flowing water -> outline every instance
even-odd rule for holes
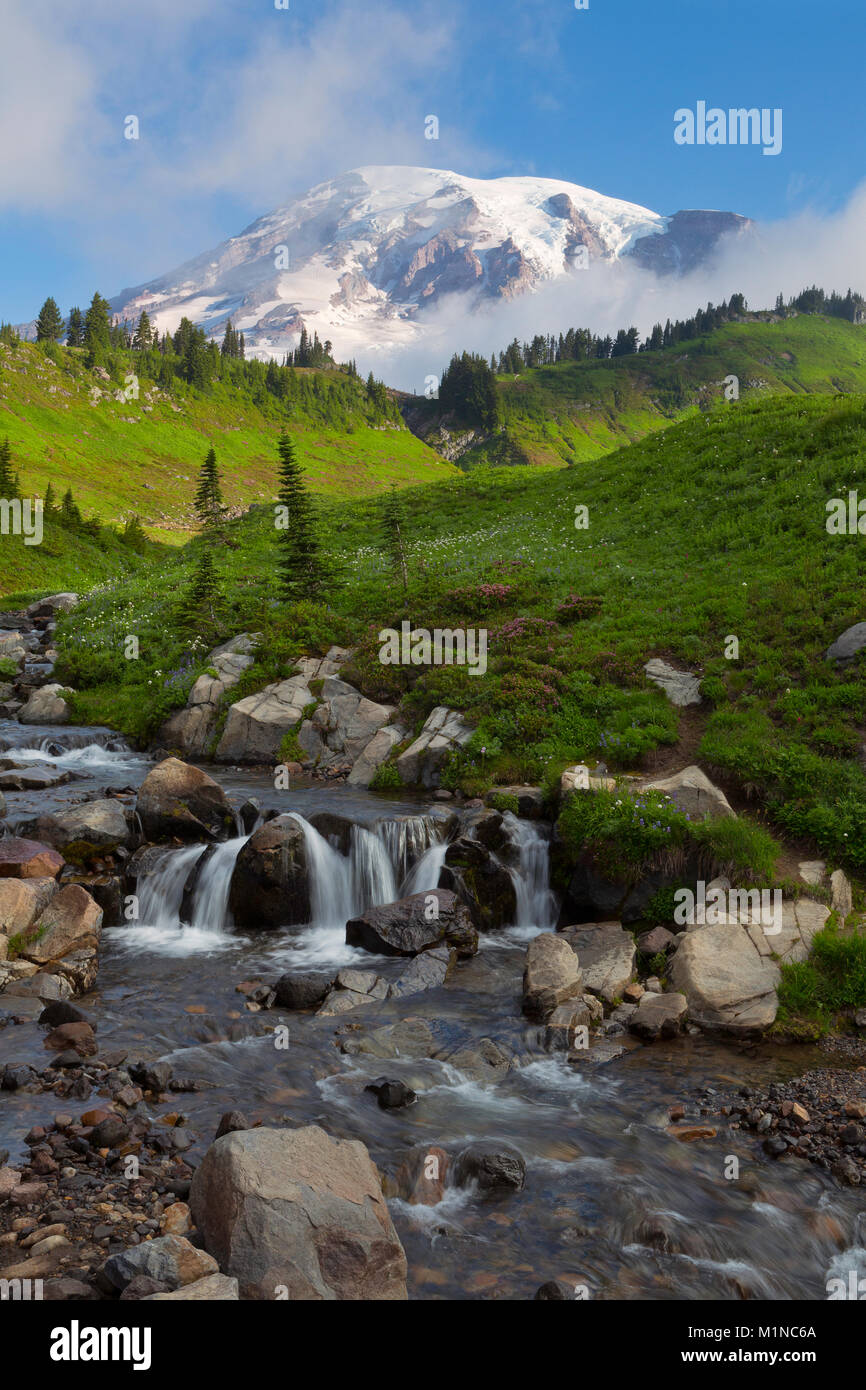
[[[202,845],[167,851],[154,872],[140,881],[139,920],[103,932],[98,989],[82,1002],[98,1026],[100,1051],[123,1049],[131,1061],[161,1057],[203,1087],[180,1101],[198,1138],[192,1156],[204,1153],[223,1111],[241,1108],[253,1123],[318,1123],[334,1135],[361,1139],[377,1163],[409,1262],[411,1296],[421,1298],[531,1298],[539,1284],[555,1277],[587,1285],[593,1297],[655,1299],[824,1299],[826,1280],[866,1264],[866,1199],[799,1161],[771,1162],[746,1136],[719,1128],[719,1138],[685,1145],[667,1133],[668,1107],[701,1086],[766,1085],[827,1061],[810,1049],[728,1047],[690,1036],[649,1046],[604,1044],[577,1063],[544,1052],[538,1030],[521,1016],[521,978],[527,937],[556,924],[557,901],[548,883],[548,840],[542,827],[507,816],[518,905],[513,926],[484,936],[478,955],[458,966],[444,989],[369,1005],[337,1019],[274,1010],[249,1013],[236,986],[247,979],[272,981],[289,968],[332,974],[349,963],[394,979],[407,963],[346,946],[345,921],[371,904],[436,887],[447,849],[448,819],[424,804],[340,787],[302,787],[276,794],[265,778],[216,770],[237,804],[253,793],[262,807],[289,810],[303,830],[312,874],[312,921],[303,927],[254,933],[235,930],[228,909],[229,883],[243,835],[206,852]],[[452,1154],[473,1139],[493,1139],[517,1147],[528,1165],[524,1191],[495,1199],[447,1186],[436,1206],[413,1205],[399,1170],[411,1153],[440,1146]],[[118,743],[60,729],[14,743],[14,756],[75,765],[75,781],[37,796],[41,812],[112,783],[139,783],[149,765]],[[57,1106],[53,1096],[8,1098],[0,1095],[0,1144],[20,1154],[23,1133]],[[0,1029],[0,1061],[46,1062],[41,1029],[30,1023]],[[417,1092],[418,1102],[404,1111],[382,1112],[364,1086],[379,1074],[402,1079]],[[352,821],[349,838],[330,840],[309,822],[326,809]],[[9,818],[33,813],[31,794],[9,793]],[[378,1031],[409,1017],[417,1022],[395,1040]],[[276,1047],[271,1029],[285,1022],[291,1031],[288,1051]],[[335,1042],[362,1038],[373,1050],[342,1054]],[[497,1067],[479,1043],[491,1039],[507,1060]],[[725,1178],[726,1157],[741,1159],[740,1180]]]

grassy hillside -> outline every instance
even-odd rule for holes
[[[743,400],[768,393],[798,394],[866,391],[866,328],[841,319],[806,314],[775,321],[757,317],[747,322],[728,324],[702,337],[663,349],[598,361],[572,361],[523,371],[518,377],[497,377],[501,417],[508,435],[472,449],[460,458],[461,467],[509,461],[504,455],[514,445],[524,461],[535,464],[575,463],[596,458],[656,431],[722,397],[725,377],[736,375]],[[435,417],[435,405],[421,407],[429,428]],[[435,448],[442,444],[436,430],[424,435]]]
[[[224,380],[201,392],[175,379],[170,389],[142,380],[138,400],[122,399],[126,374],[136,368],[136,354],[116,354],[112,379],[107,382],[86,367],[80,350],[57,347],[49,354],[33,344],[0,344],[0,439],[8,434],[24,492],[42,495],[50,479],[58,496],[70,485],[82,510],[106,520],[120,520],[137,513],[152,536],[176,542],[187,538],[195,523],[190,508],[196,474],[209,444],[214,444],[224,477],[226,503],[241,507],[273,497],[276,439],[283,425],[294,433],[314,491],[330,496],[355,497],[382,490],[392,482],[402,485],[447,477],[452,468],[417,438],[365,405],[363,383],[350,383],[337,372],[307,372],[325,403],[330,390],[355,391],[358,404],[340,412],[346,427],[334,428],[263,393],[256,401]]]
[[[415,727],[437,703],[462,708],[478,726],[473,742],[448,774],[450,783],[475,792],[494,782],[553,779],[567,762],[604,760],[615,770],[657,765],[678,739],[677,764],[696,756],[766,808],[776,826],[839,862],[866,870],[866,777],[863,766],[866,657],[841,674],[823,658],[826,647],[849,625],[866,619],[863,537],[828,535],[825,503],[854,487],[866,499],[866,397],[792,394],[716,406],[604,458],[565,469],[480,470],[403,493],[410,550],[410,589],[405,601],[384,557],[376,506],[369,500],[327,508],[329,540],[339,578],[325,604],[282,605],[274,595],[274,530],[266,513],[254,512],[232,526],[237,547],[216,554],[224,597],[220,626],[195,648],[170,630],[171,605],[187,583],[200,540],[165,563],[96,595],[65,623],[63,676],[82,690],[77,710],[97,722],[120,718],[133,734],[152,734],[171,707],[183,702],[208,644],[243,629],[265,633],[261,659],[244,678],[244,693],[285,673],[293,654],[347,641],[360,644],[353,674],[371,696],[400,700]],[[491,661],[486,675],[473,677],[460,668],[386,667],[378,663],[378,630],[406,617],[418,626],[487,627]],[[644,677],[643,664],[653,655],[684,664],[703,676],[704,705],[681,716]],[[119,644],[129,631],[140,636],[142,661],[124,662]],[[575,529],[575,507],[589,507],[589,529]],[[641,845],[648,831],[636,815],[628,831]],[[731,635],[740,643],[736,660],[724,655]]]

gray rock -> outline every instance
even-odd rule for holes
[[[760,1035],[775,1019],[778,1005],[776,989],[780,976],[779,968],[769,957],[761,955],[746,929],[736,923],[716,926],[706,926],[689,933],[679,945],[671,966],[671,980],[675,987],[687,997],[690,1021],[706,1030],[741,1037]]]
[[[71,693],[68,688],[53,682],[33,690],[18,716],[20,722],[29,725],[54,725],[68,722],[70,715],[68,704],[64,696]]]
[[[235,864],[230,885],[229,905],[235,921],[240,927],[273,928],[310,922],[312,909],[305,835],[302,826],[289,815],[281,815],[261,826],[242,847]]]
[[[685,995],[678,993],[655,994],[647,992],[641,998],[629,1021],[630,1031],[647,1040],[654,1040],[659,1037],[667,1038],[672,1037],[679,1033],[685,1022],[688,1007]]]
[[[852,663],[857,654],[866,647],[866,622],[858,622],[847,629],[831,644],[826,653],[826,659],[844,667]]]
[[[290,1130],[262,1128],[224,1136],[209,1148],[193,1179],[189,1202],[197,1228],[226,1276],[237,1279],[241,1298],[272,1301],[283,1289],[289,1300],[406,1300],[406,1259],[383,1197],[379,1177],[364,1145],[357,1141],[334,1140],[316,1125]]]
[[[582,995],[584,984],[578,957],[566,937],[552,933],[542,933],[531,941],[527,949],[523,980],[523,1012],[531,1018],[544,1023],[558,1006]]]
[[[346,926],[346,944],[387,955],[415,955],[443,942],[454,946],[460,956],[474,955],[478,947],[478,936],[467,909],[451,891],[437,889],[424,893],[417,893],[393,903],[368,909],[361,917],[349,921]]]
[[[121,803],[116,798],[105,798],[22,823],[19,827],[21,833],[49,844],[60,851],[77,842],[89,844],[102,851],[109,851],[128,844],[130,833]]]
[[[693,673],[679,671],[660,659],[654,658],[645,664],[644,669],[648,679],[661,688],[671,703],[678,707],[701,703],[700,686],[700,678]]]
[[[525,1162],[521,1154],[512,1146],[495,1141],[478,1141],[467,1146],[456,1156],[451,1171],[452,1180],[457,1187],[465,1187],[473,1183],[483,1192],[491,1194],[522,1190],[525,1180]]]
[[[234,814],[221,786],[200,769],[173,757],[164,759],[155,766],[142,784],[137,797],[137,809],[145,835],[152,840],[175,837],[185,840],[217,838],[234,830]]]
[[[419,736],[397,759],[397,768],[404,785],[421,784],[429,788],[438,785],[440,769],[450,753],[463,747],[470,740],[473,730],[463,720],[460,715],[444,706],[435,708],[428,717]]]
[[[269,685],[259,692],[240,700],[229,709],[225,727],[214,756],[218,762],[257,763],[273,761],[277,756],[284,735],[300,723],[305,707],[315,701],[303,676],[298,675]]]
[[[158,1237],[109,1257],[103,1268],[104,1277],[116,1288],[122,1291],[135,1277],[144,1276],[155,1279],[173,1289],[218,1272],[217,1262],[212,1256],[194,1246],[183,1237],[168,1235]]]
[[[396,981],[391,984],[388,990],[388,998],[400,998],[444,985],[456,962],[456,950],[448,947],[435,947],[414,958]]]
[[[581,962],[585,990],[600,997],[609,1003],[622,996],[624,989],[632,980],[635,972],[636,950],[634,939],[617,921],[569,928],[562,934],[578,954]]]
[[[549,1016],[544,1033],[544,1045],[547,1051],[572,1051],[582,1035],[580,1029],[588,1029],[592,1021],[592,1017],[586,1003],[580,998],[558,1005]]]
[[[694,820],[709,817],[731,816],[735,814],[722,791],[716,787],[698,766],[692,764],[669,778],[647,782],[642,787],[643,791],[656,790],[668,795],[674,803]]]
[[[637,948],[641,954],[651,957],[663,952],[668,952],[676,947],[676,935],[664,927],[658,925],[650,930],[643,933],[637,937]]]
[[[277,1004],[290,1009],[310,1009],[320,1004],[332,989],[332,981],[326,976],[310,973],[289,972],[278,979],[274,986]]]

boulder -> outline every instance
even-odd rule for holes
[[[544,1034],[544,1045],[547,1051],[571,1051],[579,1038],[580,1030],[588,1029],[592,1022],[592,1016],[589,1008],[584,1000],[575,998],[558,1005],[548,1017]]]
[[[853,910],[853,897],[851,884],[843,870],[837,869],[830,875],[830,886],[832,894],[831,907],[837,913],[842,923]]]
[[[98,946],[103,916],[102,910],[84,888],[75,884],[69,884],[59,889],[33,926],[21,952],[24,958],[37,964],[58,960],[81,951],[95,952]]]
[[[242,847],[235,864],[230,885],[229,906],[237,926],[272,928],[306,923],[311,920],[312,910],[306,840],[302,825],[288,814],[277,817],[261,826]]]
[[[65,850],[74,845],[92,846],[96,850],[105,853],[129,843],[130,834],[121,803],[114,797],[86,803],[23,823],[18,827],[24,834],[37,838],[59,850]]]
[[[327,710],[327,721],[325,725],[325,741],[328,749],[353,762],[360,757],[378,731],[388,724],[394,712],[393,707],[376,703],[362,696],[359,691],[339,678],[331,677],[324,681],[321,696]]]
[[[563,936],[552,933],[541,933],[530,942],[527,949],[523,980],[523,1011],[528,1017],[541,1022],[545,1022],[559,1005],[580,996],[583,989],[583,977],[578,957],[567,940]]]
[[[147,1294],[143,1301],[237,1301],[239,1297],[238,1280],[215,1273],[186,1284],[175,1290],[168,1292],[158,1292]]]
[[[271,762],[275,760],[285,734],[300,723],[305,707],[315,701],[303,676],[299,675],[266,686],[263,690],[239,701],[229,709],[225,727],[214,756],[218,762],[249,763]]]
[[[159,739],[167,748],[178,747],[186,756],[202,756],[208,749],[224,693],[236,685],[244,671],[255,662],[254,650],[260,635],[243,633],[211,651],[204,660],[209,669],[197,679],[189,694],[186,707],[173,713],[160,730]]]
[[[264,1128],[228,1134],[211,1145],[194,1176],[189,1200],[196,1226],[226,1276],[237,1279],[242,1299],[272,1300],[281,1294],[291,1300],[406,1300],[406,1259],[385,1202],[377,1172],[363,1143],[333,1139],[316,1125],[290,1130]]]
[[[724,923],[736,923],[746,927],[750,939],[761,956],[774,958],[784,963],[796,963],[805,961],[810,953],[815,935],[825,926],[831,911],[826,905],[806,897],[782,903],[781,921],[762,922],[760,910],[743,907],[722,917]]]
[[[469,1145],[457,1154],[452,1165],[451,1175],[454,1186],[465,1187],[474,1183],[482,1192],[494,1194],[522,1190],[525,1180],[525,1162],[521,1154],[510,1145],[496,1141],[478,1141]]]
[[[152,840],[174,837],[186,840],[195,840],[224,837],[235,829],[234,814],[223,790],[215,781],[200,769],[171,756],[163,760],[154,767],[140,787],[136,804],[145,836]]]
[[[478,936],[467,909],[454,893],[443,888],[414,894],[390,904],[372,907],[359,917],[346,923],[346,943],[384,955],[414,955],[444,943],[455,947],[458,955],[462,957],[474,955],[478,947]]]
[[[544,818],[546,808],[544,794],[541,787],[525,784],[497,786],[490,790],[485,797],[486,804],[496,807],[502,804],[502,798],[513,799],[517,804],[516,814],[521,818],[536,820]]]
[[[619,922],[605,922],[567,928],[563,935],[578,954],[582,966],[585,990],[609,1003],[621,998],[626,987],[633,978],[635,972],[636,948],[633,936],[622,928]]]
[[[277,1004],[286,1008],[298,1010],[313,1008],[322,1003],[331,989],[332,983],[329,977],[312,973],[290,972],[280,977],[274,985]]]
[[[443,985],[449,977],[456,962],[456,950],[447,946],[432,948],[415,957],[388,990],[388,998],[400,998]]]
[[[517,898],[515,882],[510,872],[481,841],[462,836],[448,846],[439,882],[442,886],[454,890],[468,907],[473,920],[483,932],[514,923],[517,913]],[[502,822],[497,813],[493,813],[493,818]]]
[[[647,678],[662,689],[670,702],[678,707],[701,703],[700,686],[700,677],[692,673],[679,671],[661,659],[653,658],[646,663],[644,668]]]
[[[688,1007],[685,995],[680,993],[670,993],[660,994],[645,992],[640,998],[635,1013],[631,1016],[628,1026],[633,1033],[649,1041],[659,1038],[669,1038],[677,1035],[685,1022]]]
[[[56,878],[64,864],[63,858],[54,848],[40,842],[18,837],[8,837],[0,840],[0,878],[9,877],[19,879]]]
[[[45,909],[57,890],[57,882],[53,877],[20,879],[0,878],[0,934],[9,937],[27,932]]]
[[[355,761],[347,780],[350,785],[369,786],[379,766],[386,761],[395,746],[405,738],[406,732],[402,727],[389,725],[378,730],[364,747],[363,751]]]
[[[666,953],[674,949],[676,945],[676,935],[662,925],[658,925],[638,936],[637,941],[638,951],[643,955],[651,957],[661,953]]]
[[[690,1020],[704,1030],[740,1037],[752,1037],[760,1034],[775,1021],[777,1006],[776,987],[780,978],[778,966],[767,956],[762,956],[746,929],[736,923],[704,927],[688,933],[673,958],[670,978],[675,988],[686,996]]]
[[[616,790],[616,779],[606,774],[598,775],[591,775],[586,765],[576,765],[563,770],[560,779],[560,800],[564,799],[576,791],[585,790],[593,791],[610,790]]]
[[[836,663],[840,668],[851,664],[860,651],[866,648],[866,622],[858,622],[847,629],[831,644],[826,653],[826,659]]]
[[[67,723],[70,716],[69,707],[63,695],[72,693],[68,688],[53,682],[33,690],[18,716],[20,722],[27,725],[54,725]]]
[[[66,613],[72,610],[79,602],[79,597],[76,593],[68,592],[62,592],[37,600],[29,605],[26,611],[28,617],[32,619],[39,618],[53,618],[60,612]]]
[[[735,815],[723,792],[713,784],[703,771],[697,765],[690,765],[681,771],[665,779],[647,782],[643,786],[642,791],[658,790],[670,797],[680,809],[686,812],[692,820]]]
[[[460,715],[444,706],[435,708],[428,717],[419,736],[397,759],[396,765],[402,781],[406,785],[421,784],[427,787],[438,786],[440,769],[451,753],[463,747],[471,738],[473,729],[465,723]]]

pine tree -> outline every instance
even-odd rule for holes
[[[405,596],[408,588],[408,570],[403,535],[405,527],[405,517],[403,505],[396,486],[393,484],[383,500],[382,513],[382,540],[383,548],[388,556],[395,576],[401,584]]]
[[[36,326],[36,342],[56,342],[62,336],[64,329],[63,319],[57,304],[53,297],[49,296],[45,301],[38,315]]]
[[[224,336],[220,351],[222,357],[235,358],[239,357],[239,343],[238,336],[229,318],[227,322]]]
[[[221,599],[219,584],[210,550],[204,547],[198,557],[189,588],[180,601],[177,615],[180,627],[201,635],[209,635],[218,624],[218,611]]]
[[[278,440],[279,480],[278,500],[282,513],[278,518],[280,588],[284,599],[291,600],[302,597],[315,597],[321,590],[324,580],[314,508],[291,439],[283,432]]]
[[[123,542],[137,553],[142,553],[146,550],[147,538],[141,523],[140,519],[136,514],[127,519],[122,536]]]
[[[68,347],[83,347],[85,330],[84,318],[79,307],[75,306],[70,311],[67,326],[67,336],[66,341]]]
[[[208,450],[200,471],[194,503],[200,521],[203,527],[212,529],[218,526],[224,512],[221,483],[215,451],[212,447]]]
[[[84,327],[84,344],[87,353],[86,362],[89,367],[104,365],[110,350],[112,326],[110,316],[110,305],[98,292],[95,293],[85,316]]]
[[[153,339],[153,332],[149,318],[145,310],[141,312],[132,340],[132,348],[139,351],[144,351],[150,347]]]
[[[66,526],[72,529],[79,529],[82,524],[82,516],[74,499],[71,487],[66,492],[62,500],[60,511],[60,521]]]
[[[43,499],[43,511],[45,516],[54,512],[56,508],[56,495],[52,483],[49,481],[46,486]]]
[[[11,500],[19,496],[18,483],[17,477],[13,474],[11,464],[11,449],[8,437],[0,445],[0,499]]]

